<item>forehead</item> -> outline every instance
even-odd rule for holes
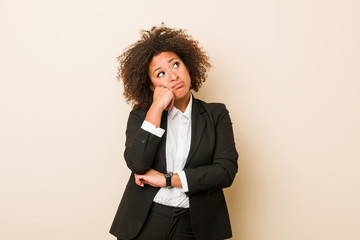
[[[169,62],[170,61],[175,58],[180,59],[178,55],[176,53],[172,52],[161,52],[161,53],[153,57],[149,65],[149,70],[154,69],[163,65],[167,65]]]

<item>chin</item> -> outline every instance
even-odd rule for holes
[[[186,97],[190,92],[189,89],[188,91],[178,94],[175,95],[175,99],[181,99]]]

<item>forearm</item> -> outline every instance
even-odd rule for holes
[[[162,114],[163,113],[163,109],[157,105],[156,104],[152,104],[147,113],[145,119],[148,122],[152,124],[157,128],[161,127],[160,126]]]
[[[164,174],[157,171],[153,169],[150,169],[149,171],[142,175],[135,174],[135,180],[136,184],[142,187],[144,187],[146,183],[147,184],[154,187],[166,187],[166,179]],[[171,177],[171,186],[181,188],[182,186],[181,181],[178,174],[174,173]]]

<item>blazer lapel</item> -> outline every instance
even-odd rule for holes
[[[165,132],[159,144],[157,157],[158,156],[159,157],[160,171],[165,172],[167,171],[166,162],[166,147],[167,123],[167,118],[168,114],[167,111],[163,111],[161,122],[160,126],[165,130]]]
[[[202,137],[206,123],[206,119],[204,114],[202,113],[206,112],[204,110],[199,103],[197,99],[193,98],[193,103],[191,117],[192,122],[190,123],[192,124],[191,129],[191,143],[188,157],[185,166],[187,165],[193,156],[197,149]]]

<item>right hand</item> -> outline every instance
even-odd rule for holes
[[[166,185],[166,180],[163,174],[153,169],[151,169],[146,172],[146,173],[142,175],[134,174],[135,178],[135,182],[138,186],[143,187],[147,184],[154,187],[165,187]]]
[[[165,87],[161,86],[159,86],[154,89],[153,97],[153,101],[151,106],[146,115],[145,120],[150,123],[154,125],[156,128],[160,127],[161,119],[163,111],[166,110],[170,111],[172,109],[174,102],[174,96],[173,92],[169,89]]]
[[[159,86],[154,89],[153,98],[153,103],[151,104],[154,104],[159,107],[163,110],[168,110],[169,112],[172,108],[174,103],[174,95],[172,91],[165,87]]]

